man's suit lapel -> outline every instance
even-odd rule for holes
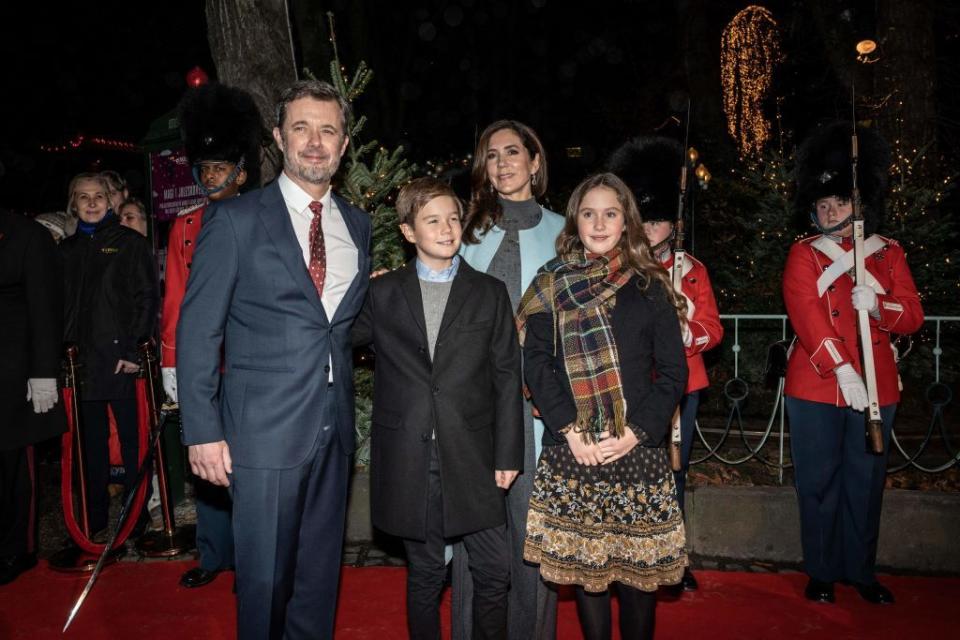
[[[335,202],[346,225],[352,240],[358,252],[358,271],[344,296],[343,300],[334,313],[334,322],[351,306],[346,303],[354,297],[364,281],[364,277],[370,272],[368,249],[368,240],[365,236],[358,216],[368,215],[349,204],[334,192],[331,197]]]
[[[438,333],[438,340],[457,317],[462,309],[467,299],[470,289],[470,282],[476,272],[467,264],[465,260],[461,259],[457,272],[452,284]]]
[[[351,205],[336,193],[331,194],[345,222],[351,237],[361,256],[366,255],[368,249],[366,239],[364,236],[360,222],[357,218],[358,215],[366,215],[362,211]]]
[[[411,314],[420,330],[422,338],[426,341],[425,319],[424,315],[422,295],[416,269],[416,259],[409,262],[404,268],[401,287]]]
[[[277,182],[276,181],[264,188],[260,200],[261,207],[258,214],[271,240],[277,248],[279,257],[305,296],[315,307],[324,320],[328,320],[315,285],[310,277],[303,259],[303,253],[292,225],[287,207]]]

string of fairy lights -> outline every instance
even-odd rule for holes
[[[721,76],[723,95],[723,107],[727,122],[727,130],[736,142],[742,156],[758,157],[771,135],[771,126],[763,111],[763,103],[771,88],[773,68],[782,60],[779,28],[771,12],[763,6],[751,5],[736,14],[723,31],[721,41]]]
[[[74,151],[84,148],[94,148],[128,152],[138,152],[141,150],[139,146],[130,142],[98,136],[87,136],[83,134],[79,134],[65,143],[57,145],[40,145],[40,150],[44,152],[53,153],[61,153]]]
[[[898,224],[908,257],[915,251],[924,258],[923,269],[949,269],[954,266],[950,255],[935,255],[937,251],[929,251],[922,234],[918,239],[911,234],[933,222],[931,209],[940,204],[947,192],[956,187],[958,176],[955,170],[941,178],[929,176],[929,167],[924,162],[925,150],[906,146],[903,139],[904,121],[903,114],[905,105],[903,99],[898,99],[894,119],[895,133],[892,143],[892,163],[890,169],[891,186],[888,210],[894,222]],[[960,279],[946,277],[933,279],[920,288],[919,294],[922,300],[949,295],[946,290],[960,291]],[[939,292],[931,291],[932,286],[944,287]],[[925,188],[919,185],[930,184]]]
[[[452,155],[445,159],[441,159],[427,160],[425,164],[427,169],[426,175],[437,178],[442,176],[451,171],[459,170],[471,167],[473,156],[472,152],[460,157],[456,157]]]

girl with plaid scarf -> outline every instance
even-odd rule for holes
[[[685,315],[686,302],[675,294],[665,270],[651,254],[634,197],[624,183],[612,173],[601,173],[582,182],[569,198],[564,230],[557,240],[557,258],[544,265],[522,298],[517,318],[528,387],[546,426],[528,517],[525,560],[539,564],[542,577],[551,583],[576,585],[577,607],[585,639],[611,637],[610,584],[616,584],[620,601],[620,630],[622,638],[652,638],[657,586],[679,583],[686,563],[684,527],[665,446],[673,411],[684,390],[688,374],[680,327]]]

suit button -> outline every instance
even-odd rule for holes
[[[831,285],[828,286],[828,291],[831,292],[835,291],[835,286],[831,284]]]
[[[418,352],[422,354],[423,353],[426,351],[424,347],[420,346],[419,348],[418,346]]]
[[[193,219],[192,217],[188,217],[186,220],[186,224],[193,224]]]
[[[697,282],[696,278],[691,277],[687,279],[691,284],[695,284]]]
[[[186,265],[187,268],[190,269],[192,265],[192,262],[188,262]]]
[[[190,239],[186,239],[184,242],[185,246],[189,246],[192,245],[192,241]]]
[[[433,395],[437,395],[440,393],[440,389],[439,386],[434,386],[432,392],[433,390]]]
[[[840,314],[839,310],[835,309],[831,312],[831,315],[834,317],[838,317]]]
[[[324,373],[328,373],[330,372],[330,368],[329,364],[324,366]]]
[[[421,441],[426,442],[430,440],[430,435],[431,434],[423,432],[425,433],[421,433],[420,437]]]

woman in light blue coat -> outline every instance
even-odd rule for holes
[[[471,177],[472,194],[463,234],[462,256],[474,269],[494,276],[505,282],[514,310],[540,267],[556,255],[555,242],[564,225],[563,217],[541,206],[537,201],[547,190],[547,162],[542,143],[531,128],[517,121],[501,120],[490,124],[480,136],[475,153]],[[524,563],[523,558],[527,513],[544,427],[541,421],[533,416],[533,408],[529,400],[525,407],[525,446],[524,469],[507,494],[507,534],[511,555],[511,584],[509,598],[509,640],[551,639],[555,637],[556,617],[556,594],[540,579],[538,567]],[[453,640],[467,640],[472,637],[472,586],[466,549],[459,543],[454,549],[453,574],[455,600],[453,604]]]

